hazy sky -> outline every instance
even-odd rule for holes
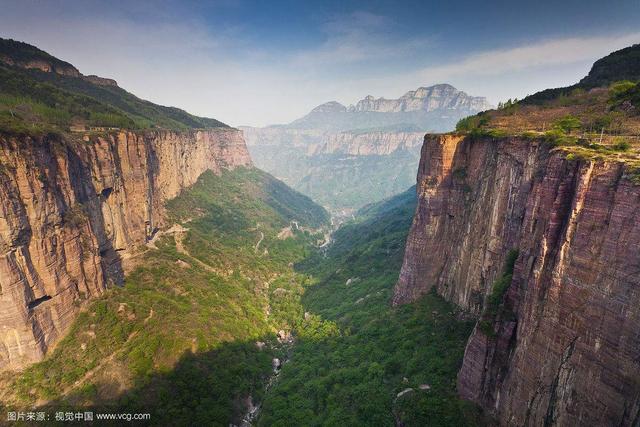
[[[473,95],[485,96],[493,103],[513,97],[522,97],[541,89],[574,83],[587,73],[593,61],[609,52],[640,41],[640,0],[468,1],[274,1],[225,0],[202,2],[178,1],[59,1],[0,0],[0,36],[29,42],[78,67],[82,73],[115,78],[120,86],[143,98],[167,105],[172,105],[234,125],[259,125],[288,122],[305,114],[314,106],[333,99],[348,105],[369,94],[394,99],[410,89],[447,82]]]

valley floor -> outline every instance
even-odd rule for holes
[[[415,206],[415,189],[369,208],[333,233],[331,245],[321,246],[329,219],[324,211],[308,199],[256,169],[243,169],[217,176],[205,173],[194,187],[169,203],[170,220],[176,225],[155,239],[126,280],[125,287],[112,289],[84,309],[68,335],[45,360],[16,375],[3,376],[0,394],[3,410],[47,411],[52,418],[56,411],[97,411],[151,413],[151,425],[279,425],[416,425],[477,425],[477,409],[456,397],[455,379],[473,323],[434,293],[413,304],[393,309],[388,302],[401,265],[404,245]]]

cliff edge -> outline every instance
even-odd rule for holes
[[[565,154],[544,144],[516,138],[495,139],[445,135],[426,137],[418,177],[418,206],[409,236],[402,270],[394,295],[394,304],[412,301],[435,286],[438,293],[481,318],[468,343],[458,381],[458,393],[493,411],[505,425],[632,425],[640,410],[640,367],[638,363],[640,284],[640,187],[630,179],[622,162],[568,160]],[[518,253],[511,279],[500,309],[489,318],[483,314],[508,256],[513,249]],[[482,320],[490,322],[484,331]]]

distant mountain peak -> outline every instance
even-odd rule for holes
[[[423,86],[407,92],[397,99],[377,98],[369,94],[353,105],[347,107],[336,101],[327,102],[318,106],[305,116],[283,126],[296,129],[319,129],[337,131],[368,130],[375,129],[392,129],[410,131],[421,130],[435,132],[444,132],[453,130],[457,121],[462,118],[492,108],[485,98],[471,96],[449,84],[443,83],[430,86]]]
[[[347,108],[342,104],[336,101],[331,101],[320,105],[314,108],[310,113],[323,113],[342,112],[346,112]]]
[[[453,86],[449,84],[443,83],[445,84],[438,84],[426,87],[422,86],[414,91],[410,91],[404,94],[400,99],[410,98],[414,98],[421,99],[430,96],[435,92],[446,93],[465,93],[460,91]]]

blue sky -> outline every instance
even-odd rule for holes
[[[471,94],[487,97],[493,103],[513,97],[521,97],[541,89],[573,83],[587,73],[593,61],[609,52],[640,41],[640,0],[612,1],[420,1],[272,1],[224,0],[204,2],[141,1],[14,1],[0,0],[0,35],[30,42],[77,66],[83,73],[115,78],[121,86],[146,99],[180,107],[197,114],[214,117],[234,125],[261,125],[292,121],[322,102],[336,100],[349,105],[368,94],[392,98],[421,86],[447,82]]]

